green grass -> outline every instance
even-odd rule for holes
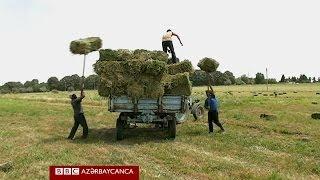
[[[320,121],[311,119],[310,115],[314,112],[320,112],[320,107],[311,102],[320,102],[320,95],[315,95],[319,91],[319,84],[309,84],[289,85],[271,85],[268,93],[265,86],[222,86],[214,87],[220,101],[220,116],[227,130],[225,134],[209,134],[205,117],[195,122],[190,115],[189,120],[182,124],[178,125],[176,140],[166,140],[166,133],[148,126],[141,126],[126,133],[127,138],[119,142],[115,142],[115,120],[119,114],[107,112],[107,100],[99,97],[95,91],[89,91],[83,103],[89,127],[89,138],[85,140],[77,139],[73,141],[65,140],[73,123],[72,111],[68,97],[68,93],[60,92],[56,94],[48,93],[14,94],[0,95],[0,163],[12,160],[14,167],[10,172],[0,172],[0,179],[48,179],[48,165],[140,165],[142,179],[320,179]],[[203,103],[205,87],[193,88],[193,96]],[[259,119],[260,113],[274,114],[277,119],[269,120]],[[275,97],[270,95],[275,91],[288,93]],[[77,133],[78,138],[81,134],[81,127]]]

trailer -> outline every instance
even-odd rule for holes
[[[131,123],[135,123],[157,124],[167,130],[169,138],[176,138],[176,125],[181,123],[186,120],[191,111],[195,119],[199,119],[203,116],[204,110],[203,106],[200,105],[199,101],[195,101],[193,102],[191,96],[181,96],[165,95],[157,99],[150,99],[146,98],[142,99],[133,99],[127,96],[110,96],[109,101],[109,112],[119,112],[120,114],[116,122],[116,139],[120,140],[124,139],[124,131]]]

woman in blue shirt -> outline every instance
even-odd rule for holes
[[[209,129],[209,133],[213,132],[213,123],[215,123],[220,128],[223,133],[225,131],[222,125],[219,121],[218,110],[218,102],[213,91],[209,90],[206,91],[207,98],[205,102],[205,108],[209,110],[208,113],[208,119]]]

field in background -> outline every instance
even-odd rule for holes
[[[71,106],[70,106],[67,92],[51,93],[14,94],[0,95],[0,163],[12,161],[14,166],[12,170],[6,173],[0,171],[0,179],[14,179],[18,178],[35,179],[48,179],[48,165],[139,165],[141,169],[141,176],[145,179],[177,179],[254,178],[275,179],[279,178],[320,179],[320,121],[311,119],[311,113],[320,112],[320,95],[315,94],[320,91],[320,84],[305,84],[287,85],[271,85],[266,93],[266,85],[240,86],[222,86],[214,87],[220,101],[220,116],[227,130],[225,134],[208,134],[206,118],[196,121],[190,115],[188,121],[177,126],[177,137],[174,141],[166,139],[166,134],[162,131],[149,126],[143,126],[128,130],[125,141],[115,142],[115,120],[118,114],[107,112],[107,101],[99,97],[95,91],[87,92],[87,96],[83,103],[90,130],[88,140],[77,139],[72,141],[65,140],[73,123]],[[193,96],[203,102],[205,87],[194,88]],[[275,120],[265,120],[258,117],[263,113],[277,115]],[[271,96],[274,91],[287,94]],[[79,129],[77,137],[82,133]]]

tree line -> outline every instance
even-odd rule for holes
[[[21,93],[42,92],[46,92],[54,90],[63,91],[70,91],[81,90],[82,78],[76,74],[70,76],[66,76],[59,80],[58,78],[53,76],[48,79],[47,82],[41,82],[40,84],[38,79],[34,79],[30,81],[26,81],[23,85],[21,82],[6,82],[4,85],[0,86],[0,93]],[[97,75],[91,75],[85,78],[84,79],[84,88],[88,90],[92,90],[96,89],[99,85],[99,76]]]
[[[82,78],[76,74],[72,75],[66,76],[59,80],[57,77],[50,77],[47,82],[43,82],[39,83],[39,80],[35,79],[30,81],[26,81],[24,84],[20,82],[6,82],[4,85],[0,86],[0,93],[21,93],[42,92],[46,92],[55,90],[62,91],[76,91],[81,89]],[[308,77],[304,74],[302,74],[298,77],[293,76],[287,78],[283,74],[279,82],[273,78],[267,80],[263,73],[257,72],[254,78],[243,75],[239,77],[235,77],[232,72],[228,71],[223,72],[217,71],[216,72],[210,73],[209,76],[212,79],[213,85],[233,85],[256,84],[265,84],[268,82],[269,84],[284,83],[313,83],[320,82],[320,77],[316,78]],[[194,87],[195,86],[204,86],[208,84],[208,79],[207,75],[204,71],[196,70],[191,74],[190,79]],[[99,75],[91,75],[84,78],[84,89],[89,90],[96,90],[99,86]]]

